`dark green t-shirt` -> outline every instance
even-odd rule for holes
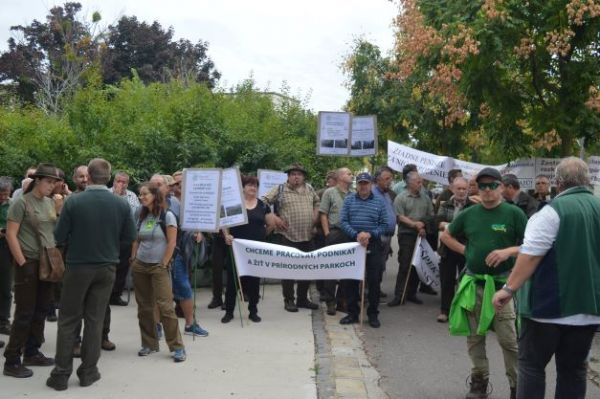
[[[477,274],[501,274],[511,269],[514,265],[514,258],[510,258],[495,268],[489,267],[485,264],[485,259],[491,251],[519,245],[523,239],[527,218],[523,211],[517,207],[503,202],[498,206],[492,209],[486,209],[480,204],[474,205],[462,211],[458,215],[448,227],[450,234],[454,237],[465,235],[467,241],[465,250],[466,266],[471,272]]]

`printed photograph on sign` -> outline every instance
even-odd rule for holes
[[[243,193],[241,181],[241,175],[239,169],[236,167],[223,170],[222,176],[221,195],[221,202],[219,228],[231,227],[246,224],[248,223],[246,209],[244,205]]]
[[[350,156],[368,156],[375,155],[377,151],[377,127],[376,116],[356,116],[352,118],[351,141],[351,147]]]
[[[318,117],[317,152],[320,155],[330,155],[347,156],[349,153],[349,146],[352,126],[351,125],[351,114],[343,112],[326,112],[320,111]]]

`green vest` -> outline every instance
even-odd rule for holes
[[[537,318],[559,318],[579,314],[600,315],[600,199],[595,197],[586,187],[573,187],[563,192],[549,204],[557,213],[560,219],[558,234],[553,245],[543,258],[532,276],[518,292],[519,313],[524,317]]]

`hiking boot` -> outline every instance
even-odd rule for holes
[[[327,314],[332,316],[336,314],[336,303],[334,302],[330,302],[328,303],[327,304]]]
[[[23,365],[26,366],[51,366],[55,363],[53,358],[49,358],[45,356],[40,352],[38,352],[38,353],[32,356],[24,357],[23,360]]]
[[[316,304],[307,299],[303,299],[305,300],[298,300],[296,304],[297,308],[304,308],[312,310],[315,310],[319,308],[319,305]]]
[[[213,297],[210,303],[208,304],[208,308],[210,309],[214,309],[219,307],[223,305],[223,302],[221,298]]]
[[[97,371],[87,376],[77,374],[79,375],[80,386],[85,387],[89,386],[93,384],[97,381],[101,379],[101,374]]]
[[[221,322],[225,324],[225,323],[229,323],[234,317],[233,313],[227,313],[222,317]]]
[[[370,315],[368,318],[369,325],[373,328],[379,328],[381,325],[377,315]]]
[[[473,374],[475,375],[471,375],[470,390],[465,399],[485,399],[488,397],[487,392],[488,382],[488,378],[484,378],[483,376],[478,374]]]
[[[138,356],[143,357],[147,356],[153,353],[157,353],[158,351],[158,349],[154,349],[147,347],[142,347],[138,352]]]
[[[175,349],[172,356],[175,363],[176,362],[182,362],[186,360],[186,354],[185,349],[181,348],[182,349]]]
[[[46,384],[47,386],[56,390],[57,391],[63,391],[67,389],[68,387],[68,376],[56,376],[52,375],[47,379]]]
[[[207,331],[200,327],[197,323],[193,323],[193,324],[189,326],[185,326],[184,330],[184,334],[186,335],[190,335],[200,337],[206,337],[209,335],[208,331]]]
[[[254,322],[257,323],[261,322],[262,319],[256,314],[258,313],[250,313],[249,315],[249,319]]]
[[[10,365],[5,363],[3,373],[5,376],[9,376],[17,378],[28,378],[33,376],[33,371],[21,364],[14,364]]]
[[[284,303],[284,309],[289,312],[298,312],[298,308],[294,302],[293,300],[285,300]]]
[[[116,349],[116,345],[107,338],[102,340],[101,347],[104,350],[108,351],[112,351]]]

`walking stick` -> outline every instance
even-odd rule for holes
[[[199,243],[195,243],[192,255],[193,277],[194,281],[193,298],[193,323],[194,327],[197,323],[196,316],[196,302],[197,280],[197,272],[199,253]],[[193,340],[195,342],[195,334],[192,334]]]
[[[243,324],[242,305],[246,306],[245,305],[241,283],[239,275],[237,272],[237,266],[233,254],[231,246],[229,246],[229,255],[231,260],[232,270],[236,292],[236,298],[238,306],[240,317],[240,322],[243,329]]]
[[[402,297],[400,303],[403,304],[405,300],[407,287],[409,281],[412,268],[413,268],[412,261],[414,259],[415,251],[419,248],[420,244],[421,237],[418,237],[414,247],[412,256],[409,264],[408,271],[406,279],[404,286]]]
[[[365,297],[364,294],[365,290],[366,274],[366,269],[367,265],[366,264],[367,253],[365,250],[365,260],[364,264],[365,266],[363,275],[363,279],[361,283],[361,299],[360,320],[360,325],[362,328],[364,321],[364,301]]]

